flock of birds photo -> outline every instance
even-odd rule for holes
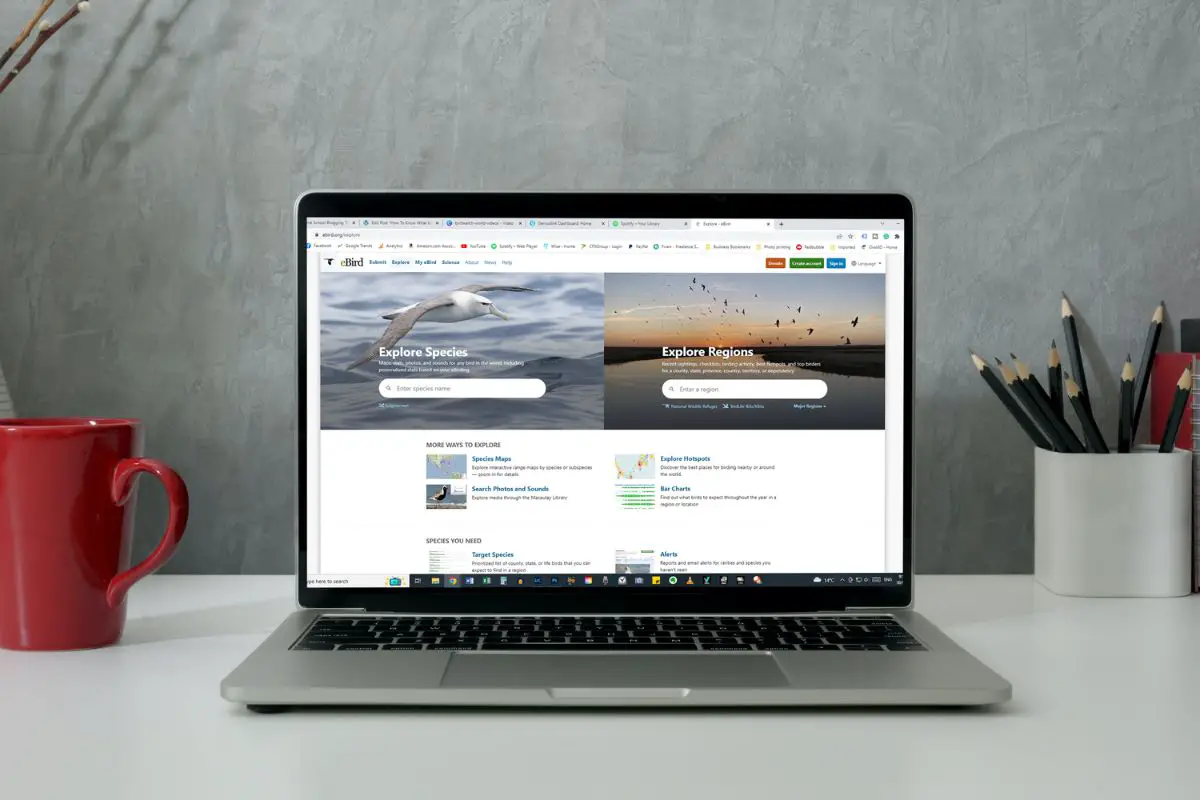
[[[854,343],[850,335],[858,328],[862,314],[857,312],[850,318],[827,317],[812,308],[806,315],[802,301],[791,303],[785,298],[717,289],[709,283],[724,276],[693,276],[684,285],[689,296],[685,302],[673,302],[681,294],[677,284],[668,282],[664,287],[672,302],[661,302],[665,298],[651,297],[648,303],[610,311],[609,323],[606,338],[606,346],[657,346],[664,343],[664,333],[673,341],[734,347],[850,346]],[[881,338],[869,344],[882,344]]]

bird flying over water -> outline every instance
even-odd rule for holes
[[[859,317],[857,315],[851,322],[852,327],[856,327],[859,321]]]
[[[417,322],[455,323],[490,315],[509,320],[509,316],[499,311],[490,299],[484,297],[482,293],[496,291],[521,292],[532,292],[537,290],[525,287],[498,285],[470,284],[398,309],[381,317],[390,322],[381,336],[364,355],[349,365],[347,369],[353,369],[373,359],[377,359],[380,349],[389,348],[408,334]]]

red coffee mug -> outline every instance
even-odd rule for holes
[[[189,504],[186,485],[175,471],[160,461],[141,457],[143,439],[140,421],[127,419],[50,418],[0,420],[0,648],[20,650],[63,650],[99,647],[117,642],[124,628],[126,591],[137,581],[161,567],[173,554],[186,528]],[[155,475],[165,487],[170,509],[165,536],[150,556],[130,569],[136,476],[143,472]]]

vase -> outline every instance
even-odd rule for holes
[[[9,394],[6,385],[2,366],[0,366],[0,418],[11,418],[16,416],[16,414]]]

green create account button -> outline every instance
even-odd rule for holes
[[[789,259],[789,267],[795,269],[822,269],[824,266],[824,259],[819,257],[797,258],[794,257]]]

